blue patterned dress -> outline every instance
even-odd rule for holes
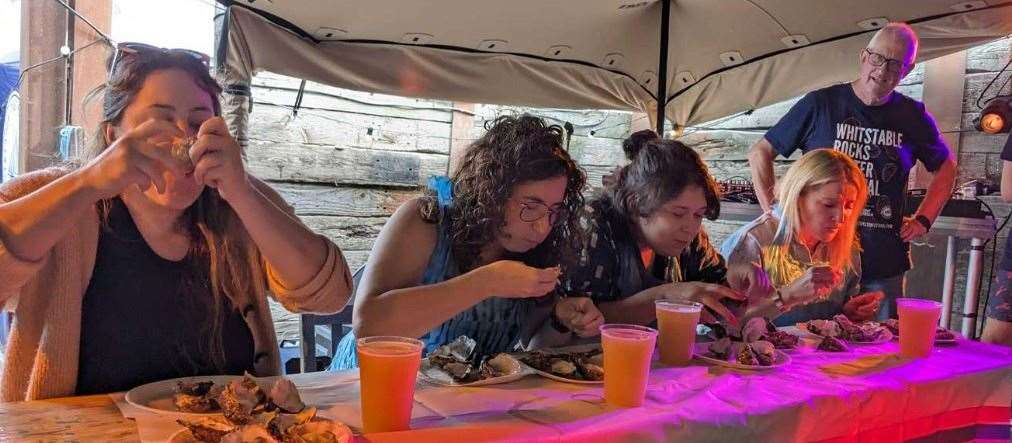
[[[514,351],[519,344],[525,322],[531,318],[538,300],[491,297],[454,316],[420,338],[425,344],[425,354],[429,353],[439,346],[454,340],[459,336],[466,335],[477,342],[476,351],[483,355]],[[449,224],[449,209],[452,203],[452,183],[447,177],[432,177],[427,185],[436,193],[441,214],[439,218],[437,242],[430,257],[428,265],[423,275],[422,285],[436,284],[457,277],[461,273],[454,259],[448,230]],[[343,370],[358,367],[354,334],[350,333],[343,337],[336,350],[334,358],[329,370]],[[391,313],[391,315],[412,315],[409,313]]]

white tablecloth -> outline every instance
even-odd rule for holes
[[[418,382],[411,431],[366,436],[367,441],[433,441],[444,443],[459,441],[722,441],[903,441],[943,430],[987,423],[1008,423],[1012,384],[1012,349],[960,339],[956,346],[936,347],[930,358],[900,359],[896,342],[855,347],[847,353],[826,353],[804,348],[792,354],[792,364],[767,372],[750,372],[703,365],[680,368],[654,367],[644,407],[625,409],[609,407],[602,400],[602,386],[566,384],[531,376],[509,384],[471,388],[447,388]],[[319,406],[322,414],[345,422],[357,430],[361,422],[356,371],[295,375],[290,377],[299,387],[307,404]],[[143,438],[164,436],[169,429],[141,416],[137,421]]]

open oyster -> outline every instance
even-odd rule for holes
[[[819,319],[815,320],[811,320],[805,323],[804,324],[808,331],[814,334],[826,337],[837,337],[841,335],[842,331],[840,326],[836,321],[830,320],[824,320]]]
[[[317,420],[319,419],[300,424],[292,427],[284,439],[284,443],[341,443],[350,440],[350,432],[348,428],[329,420]]]
[[[825,336],[820,343],[817,348],[819,350],[831,352],[844,352],[848,350],[847,346],[841,339],[831,336]]]
[[[726,359],[731,355],[732,340],[728,337],[724,337],[710,344],[708,350],[710,355],[719,359]]]
[[[220,419],[214,418],[203,418],[196,420],[190,420],[180,419],[176,422],[187,428],[195,439],[202,442],[217,442],[221,441],[223,437],[237,429],[235,425]]]
[[[237,379],[230,382],[220,396],[218,400],[225,418],[237,424],[247,424],[254,420],[253,413],[265,403],[266,396],[258,384],[248,375],[241,379]]]
[[[212,389],[216,386],[213,381],[206,381],[202,382],[178,382],[173,398],[173,404],[179,411],[193,413],[203,413],[215,411],[219,409],[218,398],[219,390]]]
[[[556,358],[551,360],[551,364],[550,369],[552,373],[562,376],[566,377],[570,377],[577,372],[577,366],[572,362],[564,359]]]
[[[196,143],[197,139],[194,137],[186,137],[184,138],[178,138],[174,139],[171,148],[171,154],[174,158],[188,163],[191,170],[193,167],[189,152],[190,148]]]
[[[745,325],[742,327],[741,334],[742,341],[746,343],[750,343],[761,339],[767,332],[767,320],[762,317],[753,317],[747,321]]]
[[[277,443],[278,441],[262,424],[253,424],[251,425],[244,425],[227,434],[220,439],[221,443]]]
[[[761,341],[756,341],[748,345],[752,350],[759,364],[763,366],[769,366],[775,363],[776,358],[774,345],[767,341],[759,340]]]
[[[298,391],[293,382],[287,379],[282,379],[277,380],[271,388],[268,396],[271,403],[282,411],[290,414],[297,413],[303,410],[305,406],[299,395]]]
[[[300,425],[308,422],[316,416],[317,410],[315,407],[308,407],[299,413],[295,414],[289,414],[281,413],[274,417],[267,425],[268,430],[278,439],[282,439],[293,426]]]

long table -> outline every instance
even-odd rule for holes
[[[601,400],[601,386],[560,383],[533,375],[509,384],[469,388],[440,387],[421,381],[417,384],[412,431],[364,436],[363,441],[404,443],[414,441],[764,441],[904,441],[927,437],[937,440],[1008,439],[1012,393],[1012,349],[961,339],[956,346],[939,347],[926,359],[905,359],[897,356],[897,343],[855,346],[846,353],[826,353],[807,347],[793,353],[790,365],[766,372],[750,372],[700,364],[682,368],[653,368],[645,406],[628,409],[611,408]],[[166,434],[152,434],[149,418],[125,419],[110,396],[91,396],[16,403],[0,404],[0,441],[165,441]],[[291,376],[308,404],[320,406],[321,414],[344,421],[356,429],[360,424],[357,371],[336,373],[315,373]]]

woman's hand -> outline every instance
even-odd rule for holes
[[[768,275],[759,263],[749,263],[729,267],[727,274],[728,283],[731,288],[745,294],[749,302],[766,299],[774,292],[774,288]]]
[[[842,281],[842,274],[829,266],[811,266],[803,275],[781,290],[781,294],[785,305],[789,308],[814,301],[824,297],[835,287]]]
[[[662,285],[662,299],[677,302],[698,302],[709,308],[732,325],[737,324],[737,318],[720,300],[725,299],[745,301],[747,296],[723,285],[699,282],[681,282]],[[703,321],[711,322],[715,320],[704,310],[701,314]]]
[[[177,127],[166,121],[151,119],[127,131],[98,156],[81,169],[86,184],[96,191],[98,199],[110,198],[121,193],[130,185],[135,185],[143,191],[154,185],[160,194],[166,190],[165,171],[181,176],[191,172],[187,161],[172,157],[170,145],[173,139],[184,135]]]
[[[603,324],[604,319],[603,315],[589,297],[567,297],[558,301],[555,305],[553,315],[567,328],[571,330],[580,337],[592,337],[599,334],[599,327]]]
[[[884,298],[884,293],[880,291],[875,291],[862,294],[853,297],[848,300],[843,307],[843,313],[851,320],[857,322],[872,320],[879,310],[881,300]]]
[[[198,184],[203,184],[217,189],[222,198],[228,201],[247,195],[253,190],[245,169],[239,144],[231,135],[223,118],[219,117],[213,117],[202,123],[197,135],[197,140],[190,149],[190,156],[194,165],[194,178]]]
[[[495,296],[507,298],[526,298],[543,296],[553,290],[556,286],[561,272],[558,267],[541,269],[528,266],[521,262],[509,260],[500,260],[481,267],[477,269],[477,282],[487,288],[488,292]]]

